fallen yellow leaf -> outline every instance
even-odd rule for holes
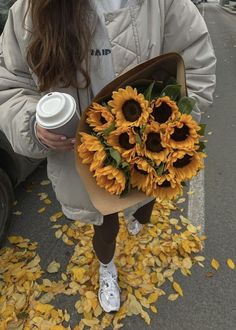
[[[61,229],[59,229],[55,232],[55,236],[57,239],[61,238],[61,237],[63,233]]]
[[[234,269],[235,269],[235,264],[233,260],[231,259],[227,259],[227,264],[229,268]]]
[[[197,232],[197,228],[191,224],[190,223],[187,227],[187,230],[194,234]]]
[[[40,185],[45,186],[45,185],[49,185],[51,183],[50,180],[44,180],[40,182]]]
[[[56,213],[51,216],[50,219],[51,222],[55,222],[64,215],[63,214],[60,210],[59,212]]]
[[[49,273],[54,273],[58,272],[58,271],[60,267],[60,263],[55,262],[57,261],[53,261],[48,265],[47,270]]]
[[[190,258],[188,257],[187,257],[183,259],[182,263],[184,268],[189,269],[191,269],[192,265],[192,262]]]
[[[55,307],[49,304],[43,304],[39,302],[38,302],[34,308],[37,311],[41,313],[48,313]]]
[[[22,211],[17,211],[13,212],[14,215],[18,215],[16,216],[22,215]]]
[[[45,212],[46,208],[45,207],[41,207],[43,208],[38,209],[38,213],[42,213]]]
[[[201,262],[205,260],[205,257],[203,256],[196,256],[195,255],[194,260]]]
[[[220,266],[219,262],[215,259],[213,258],[211,262],[211,266],[216,270],[218,270]]]
[[[20,243],[24,241],[23,237],[19,236],[11,236],[9,237],[8,238],[8,239],[11,244],[15,244]]]
[[[51,302],[54,298],[55,297],[53,293],[49,292],[47,293],[46,293],[39,299],[39,303],[40,302],[43,304],[47,304]]]
[[[73,276],[74,274],[74,279],[80,283],[84,283],[84,276],[86,272],[86,270],[82,268],[78,267],[73,267],[72,270]]]
[[[156,307],[154,306],[150,306],[150,309],[153,311],[151,312],[158,313],[158,311]]]
[[[90,320],[88,319],[82,319],[82,321],[86,326],[90,326],[91,327],[95,325],[99,324],[99,320],[95,318],[94,318]]]
[[[171,294],[168,296],[168,300],[173,301],[175,301],[179,296],[179,294]]]
[[[177,282],[173,282],[173,287],[176,292],[181,296],[183,296],[183,292],[181,287]]]
[[[151,304],[156,302],[158,298],[159,297],[158,292],[155,292],[151,294],[148,298],[148,303]]]
[[[53,202],[49,199],[47,198],[42,201],[47,205],[53,204],[51,203]]]
[[[177,200],[176,204],[180,204],[185,202],[186,200],[186,198],[181,198]]]

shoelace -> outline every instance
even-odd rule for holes
[[[128,227],[131,231],[136,230],[136,229],[141,227],[142,226],[135,218],[131,218],[133,219],[129,219],[128,222],[127,220],[128,224],[127,223]]]
[[[132,228],[136,228],[137,224],[138,221],[134,218],[134,219],[129,220],[129,226]]]
[[[115,291],[117,288],[118,287],[117,284],[116,279],[117,281],[117,276],[108,271],[105,273],[100,275],[101,291],[102,292],[105,294],[109,294],[110,296],[114,296],[113,295],[112,291]]]

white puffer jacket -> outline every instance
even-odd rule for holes
[[[190,0],[130,0],[130,5],[126,8],[105,15],[105,20],[112,51],[112,57],[115,73],[119,75],[137,64],[164,53],[177,52],[183,56],[185,62],[188,94],[196,98],[201,111],[212,103],[212,97],[215,85],[215,68],[216,60],[206,25],[198,10]],[[22,26],[23,19],[27,6],[27,0],[18,0],[11,9],[0,43],[0,129],[4,132],[11,143],[16,153],[35,158],[48,158],[48,176],[51,181],[57,197],[66,215],[73,219],[80,219],[85,222],[102,224],[102,217],[92,205],[75,168],[74,161],[74,156],[72,152],[59,153],[48,149],[42,146],[35,137],[33,127],[36,105],[41,95],[37,88],[37,77],[32,75],[26,60],[26,49],[30,35]],[[83,109],[88,105],[87,93],[84,89],[80,94]],[[56,89],[55,90],[69,93],[77,100],[76,88]],[[28,16],[26,22],[30,27],[30,20]],[[199,112],[194,114],[199,117]]]

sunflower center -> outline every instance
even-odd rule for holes
[[[192,158],[190,155],[186,154],[183,158],[179,159],[175,162],[173,164],[174,167],[177,168],[181,168],[187,165],[191,162]]]
[[[147,175],[148,173],[145,171],[138,168],[137,164],[135,164],[134,167],[136,171],[143,175]]]
[[[160,135],[161,134],[152,132],[148,134],[146,142],[146,148],[151,151],[154,152],[158,152],[156,153],[163,151],[164,149],[161,144],[161,140]]]
[[[160,186],[165,188],[166,187],[171,187],[171,185],[169,181],[167,180],[165,180]]]
[[[159,107],[154,107],[152,114],[155,120],[156,121],[161,124],[161,123],[165,123],[170,117],[172,113],[172,111],[171,107],[167,106],[169,105],[163,102]]]
[[[188,137],[189,133],[189,127],[184,124],[182,128],[175,127],[174,132],[171,136],[171,140],[172,139],[175,141],[182,141],[186,139]]]
[[[128,150],[134,147],[135,145],[136,144],[131,144],[129,141],[129,137],[128,133],[125,132],[125,133],[120,134],[119,137],[119,143],[121,147],[127,150]]]
[[[140,103],[135,100],[132,99],[130,100],[125,101],[122,107],[122,111],[124,116],[127,121],[133,122],[137,120],[140,116],[142,112],[142,109]]]
[[[100,117],[100,121],[102,125],[107,123],[107,120],[101,115]]]

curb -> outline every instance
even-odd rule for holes
[[[231,14],[236,15],[236,10],[233,10],[225,6],[219,5],[220,4],[216,5],[221,8]]]

